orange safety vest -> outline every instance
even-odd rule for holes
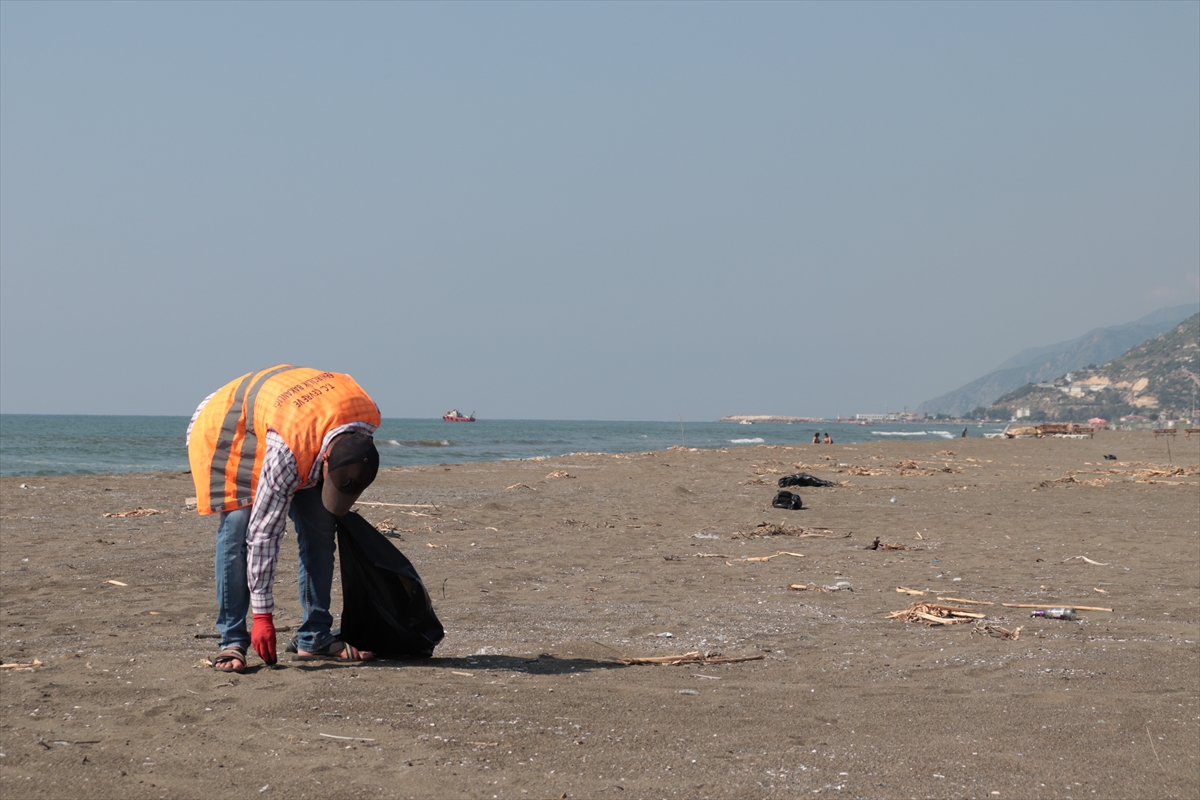
[[[295,457],[301,481],[306,480],[320,452],[324,436],[334,428],[357,421],[377,426],[382,422],[377,405],[350,376],[284,364],[247,374],[223,386],[207,401],[193,425],[188,451],[199,514],[209,514],[251,506],[255,497],[266,448],[268,429],[280,435]]]

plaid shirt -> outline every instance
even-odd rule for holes
[[[320,450],[309,475],[301,482],[296,458],[284,441],[274,430],[268,430],[266,438],[267,445],[247,532],[247,572],[253,613],[274,613],[273,584],[279,548],[293,496],[297,491],[313,487],[320,481],[324,455],[333,437],[356,429],[373,435],[376,427],[366,422],[353,422],[332,429],[323,438]],[[211,395],[198,406],[188,427],[187,438],[189,444],[193,426],[201,411],[210,399]]]

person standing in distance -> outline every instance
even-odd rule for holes
[[[220,514],[216,547],[216,587],[219,609],[216,626],[220,636],[220,651],[213,666],[220,671],[244,672],[249,644],[269,666],[276,662],[273,585],[281,538],[289,516],[295,526],[299,551],[298,583],[303,615],[296,637],[299,657],[353,661],[371,659],[373,655],[334,638],[330,611],[337,517],[344,516],[378,472],[379,457],[372,438],[382,419],[376,404],[350,376],[284,364],[244,375],[215,391],[198,406],[186,434],[199,514]],[[247,631],[246,613],[253,609],[253,628]]]

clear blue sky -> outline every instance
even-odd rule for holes
[[[390,417],[435,416],[453,405],[489,418],[712,419],[734,412],[832,416],[909,408],[980,376],[1017,352],[1200,298],[1200,3],[513,3],[22,3],[0,2],[0,412],[17,413],[188,414],[209,391],[244,372],[282,361],[354,374]]]

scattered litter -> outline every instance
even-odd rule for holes
[[[799,510],[803,508],[803,503],[801,497],[791,492],[781,490],[775,496],[772,501],[772,507],[790,510]]]
[[[1014,629],[1010,629],[988,623],[976,624],[972,629],[972,633],[987,635],[1010,640],[1016,640],[1018,639],[1023,626],[1019,626]]]
[[[814,584],[789,584],[787,588],[794,591],[807,591],[828,592],[833,590],[827,587],[818,586]]]
[[[699,691],[692,689],[682,689],[680,690],[676,690],[675,694],[688,695],[700,695]]]
[[[1036,609],[1031,612],[1030,616],[1051,619],[1058,619],[1072,621],[1080,619],[1075,613],[1075,609],[1068,607],[1055,607],[1046,609]]]
[[[987,615],[963,609],[923,601],[915,604],[905,609],[893,612],[886,617],[890,619],[899,619],[912,622],[922,621],[927,625],[942,625],[962,623],[969,623],[974,620],[985,619]]]
[[[719,540],[723,537],[716,535],[712,534],[708,534],[701,531],[696,533],[692,535],[692,538],[698,539]]]
[[[107,518],[121,518],[142,517],[168,513],[167,511],[138,507],[133,510],[121,512],[108,512],[102,515]]]
[[[778,481],[778,487],[783,488],[794,486],[817,487],[825,487],[837,485],[834,482],[818,478],[807,473],[798,473],[781,477]]]
[[[917,546],[913,546],[900,543],[888,543],[882,542],[880,538],[876,537],[871,545],[863,548],[869,550],[923,550],[924,548]]]
[[[1062,563],[1065,563],[1072,560],[1082,560],[1090,564],[1100,566],[1107,566],[1111,564],[1107,563],[1104,563],[1093,560],[1084,556],[1081,555],[1065,558]]]
[[[509,486],[505,488],[505,491],[520,489],[532,491],[537,491],[536,489],[526,484],[522,483],[518,483]]]
[[[546,477],[548,479],[573,479],[577,476],[571,475],[569,472],[562,470],[550,472]]]
[[[1000,604],[1005,607],[1016,608],[1043,609],[1047,609],[1062,608],[1058,605],[1034,604],[1013,604],[1004,603]],[[1077,605],[1072,607],[1078,610],[1099,611],[1112,613],[1112,608],[1101,607],[1081,606]]]
[[[698,664],[707,665],[714,664],[737,663],[765,659],[763,655],[740,657],[729,657],[716,653],[702,655],[698,650],[679,655],[652,657],[619,657],[616,662],[628,665],[645,665],[674,666],[684,664]]]
[[[826,528],[818,528],[808,529],[798,526],[791,526],[781,523],[760,522],[752,531],[739,531],[733,534],[730,538],[751,538],[773,536],[793,536],[799,538],[828,538],[832,539],[849,538],[853,535],[849,532],[842,534],[835,534]]]
[[[107,580],[106,583],[122,587],[127,587],[128,584],[115,580]]]
[[[663,632],[659,634],[658,633],[657,638],[674,638],[673,633],[669,632]]]
[[[44,489],[44,486],[34,486],[22,483],[19,488],[24,489]]]
[[[451,670],[451,674],[467,677],[475,677],[475,675],[471,673],[462,671],[457,671]]]
[[[1095,587],[1093,587],[1093,591],[1103,594],[1108,594],[1108,591],[1106,590]]]

